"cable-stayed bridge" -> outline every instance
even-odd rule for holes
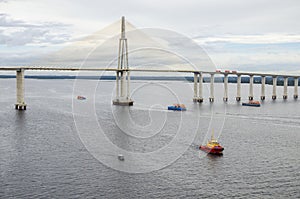
[[[203,75],[210,75],[210,92],[208,98],[210,102],[214,101],[214,80],[215,75],[224,75],[224,93],[223,100],[228,101],[228,76],[237,76],[237,88],[235,97],[237,101],[241,101],[241,76],[247,76],[250,78],[249,85],[249,94],[248,96],[249,100],[253,100],[254,96],[253,92],[254,76],[261,76],[261,93],[260,100],[266,100],[265,86],[266,82],[266,77],[273,77],[273,83],[272,98],[274,101],[277,97],[277,77],[284,77],[283,99],[288,99],[288,78],[294,78],[294,89],[293,98],[298,99],[298,80],[300,75],[294,75],[274,73],[247,72],[233,71],[222,71],[218,70],[214,71],[209,71],[189,69],[157,69],[149,67],[139,67],[129,66],[128,61],[128,46],[125,34],[125,18],[122,16],[121,25],[121,36],[119,40],[119,45],[118,62],[116,68],[110,67],[83,67],[61,66],[19,66],[0,66],[0,71],[16,71],[16,89],[17,101],[14,107],[19,110],[26,110],[26,105],[24,97],[24,71],[80,71],[84,72],[95,71],[99,71],[116,72],[116,97],[113,101],[113,105],[118,105],[129,106],[133,105],[133,101],[130,97],[130,74],[135,72],[152,73],[190,73],[194,74],[194,94],[193,101],[196,102],[202,103],[205,98],[203,95]]]

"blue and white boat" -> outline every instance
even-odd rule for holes
[[[168,106],[168,110],[181,111],[186,111],[186,108],[184,104],[175,104],[172,106]]]

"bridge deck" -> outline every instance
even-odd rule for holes
[[[258,76],[268,76],[279,77],[277,76],[286,77],[292,77],[299,78],[300,76],[300,75],[286,74],[267,73],[251,72],[225,72],[207,71],[187,70],[182,70],[162,69],[143,69],[131,68],[127,69],[107,68],[92,68],[84,67],[86,68],[70,67],[53,67],[33,66],[0,66],[0,70],[7,71],[14,71],[22,69],[25,70],[35,70],[46,71],[44,70],[53,71],[110,71],[115,72],[119,71],[142,72],[168,72],[166,73],[172,72],[177,73],[175,72],[184,73],[200,73],[200,72],[204,74],[221,74],[226,75],[224,74],[233,75],[239,75]]]

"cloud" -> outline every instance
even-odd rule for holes
[[[23,21],[19,20],[14,20],[10,18],[9,17],[7,14],[0,13],[0,27],[12,27],[27,26]]]
[[[292,71],[299,70],[300,57],[299,53],[300,43],[263,44],[244,44],[224,43],[226,44],[206,45],[207,52],[217,66],[217,68],[236,70],[249,71],[280,71],[278,70]]]
[[[25,21],[13,19],[6,14],[1,13],[0,16],[0,45],[15,46],[25,45],[32,44],[38,45],[55,44],[59,44],[67,42],[70,39],[71,35],[66,32],[67,28],[71,25],[66,24],[50,22],[30,23]]]
[[[287,43],[291,43],[300,42],[300,34],[277,34],[273,34],[250,35],[225,35],[219,36],[201,37],[201,36],[192,38],[198,43],[201,44],[211,44],[215,43],[219,44],[223,43],[227,43],[248,44],[266,44]]]
[[[113,0],[107,1],[91,0],[87,3],[82,0],[75,1],[69,0],[45,0],[41,1],[37,0],[29,0],[23,1],[19,0],[1,8],[2,12],[8,13],[21,19],[31,20],[40,19],[48,19],[62,21],[69,23],[75,24],[81,34],[88,34],[117,19],[124,15],[139,27],[162,27],[175,30],[190,35],[202,33],[206,33],[211,35],[216,33],[223,34],[233,33],[234,34],[264,34],[277,32],[280,33],[300,33],[300,28],[298,20],[300,17],[300,5],[298,1],[267,0],[263,1],[259,0],[245,1],[227,0],[223,1],[215,0],[191,0],[187,1],[171,0],[167,0],[163,1],[159,0],[148,1],[132,0],[125,1]]]
[[[51,45],[55,47],[71,39],[68,30],[72,29],[72,37],[79,37],[90,34],[125,15],[127,19],[139,27],[161,27],[174,30],[187,35],[191,37],[206,50],[216,64],[229,68],[237,66],[247,68],[271,65],[269,68],[281,68],[285,66],[291,67],[300,63],[299,51],[300,47],[300,28],[299,24],[300,12],[300,3],[296,1],[269,0],[263,1],[259,0],[245,1],[227,0],[223,1],[213,0],[192,0],[188,1],[170,0],[154,0],[150,2],[137,0],[120,1],[116,0],[107,1],[91,0],[87,3],[82,0],[75,1],[69,0],[46,0],[42,1],[34,0],[19,1],[13,0],[0,0],[1,6],[1,11],[8,14],[0,14],[0,47],[15,47],[15,53],[19,52],[21,47]],[[99,37],[89,40],[91,45],[99,43]],[[178,41],[178,47],[187,47],[185,41]],[[115,34],[119,33],[119,26],[111,32]],[[130,50],[131,45],[137,38],[128,41]],[[77,58],[76,54],[66,53],[67,55]],[[47,20],[60,22],[62,23],[45,22]],[[66,24],[73,24],[70,29]],[[44,22],[36,22],[37,19]],[[131,59],[130,63],[136,60]]]

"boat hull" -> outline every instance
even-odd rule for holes
[[[254,104],[246,103],[242,103],[243,106],[249,106],[256,107],[260,107],[260,104]]]
[[[212,154],[222,154],[222,153],[224,149],[224,148],[220,146],[218,147],[211,147],[213,148],[205,146],[200,146],[199,149],[207,153]]]

